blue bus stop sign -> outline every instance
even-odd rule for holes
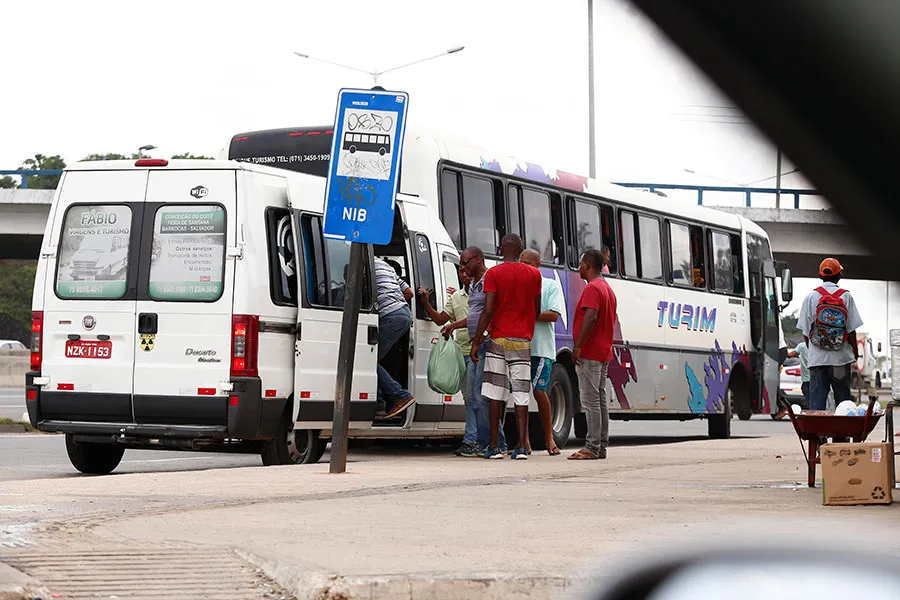
[[[405,131],[408,97],[407,93],[370,90],[343,89],[339,92],[332,144],[331,157],[326,185],[323,233],[327,237],[362,243],[387,244],[391,238],[396,197],[399,180],[398,175]]]

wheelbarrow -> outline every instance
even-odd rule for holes
[[[801,443],[808,466],[808,487],[815,488],[816,465],[821,463],[818,453],[821,438],[850,438],[853,443],[860,443],[864,441],[876,426],[881,415],[873,413],[876,400],[871,399],[865,416],[840,416],[824,411],[805,411],[797,416],[788,404],[787,410],[792,423]],[[808,441],[808,454],[802,443],[804,440]]]

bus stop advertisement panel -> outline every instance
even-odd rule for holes
[[[405,131],[408,96],[405,92],[391,92],[377,89],[369,90],[341,89],[338,98],[328,177],[326,182],[323,236],[351,242],[346,295],[340,337],[335,395],[330,473],[343,473],[346,469],[347,435],[349,424],[349,411],[359,307],[361,302],[362,270],[366,244],[382,244],[390,242],[398,184],[398,174]]]

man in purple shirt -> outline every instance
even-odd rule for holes
[[[468,303],[469,310],[467,318],[444,326],[442,333],[448,337],[455,329],[467,327],[470,337],[475,335],[480,317],[483,311],[485,299],[484,287],[484,276],[487,271],[482,250],[476,246],[471,246],[463,251],[460,257],[460,268],[466,270],[471,279]],[[470,386],[470,397],[475,413],[477,427],[476,446],[462,449],[460,455],[467,457],[481,457],[490,444],[489,403],[481,394],[484,369],[484,358],[487,344],[485,340],[478,348],[478,362],[469,362],[467,376]],[[505,452],[507,448],[503,427],[500,427],[499,448]]]

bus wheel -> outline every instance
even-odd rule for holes
[[[323,455],[326,447],[326,442],[320,439],[318,430],[293,429],[293,423],[288,413],[286,413],[274,439],[265,441],[262,446],[261,457],[264,465],[269,466],[295,464],[309,464],[318,462]]]
[[[117,467],[123,456],[125,448],[116,444],[81,442],[75,440],[73,434],[67,433],[65,437],[68,456],[73,466],[79,471],[86,474],[93,474],[97,475],[110,473]]]
[[[726,395],[722,414],[709,414],[707,418],[708,422],[708,434],[710,439],[727,439],[731,437],[732,404],[734,400],[734,394],[730,386]]]
[[[551,425],[555,442],[560,448],[564,447],[568,442],[574,416],[574,395],[567,371],[564,366],[554,363],[547,389],[551,410]],[[533,450],[546,450],[545,435],[538,413],[531,413],[529,417],[529,436]]]

